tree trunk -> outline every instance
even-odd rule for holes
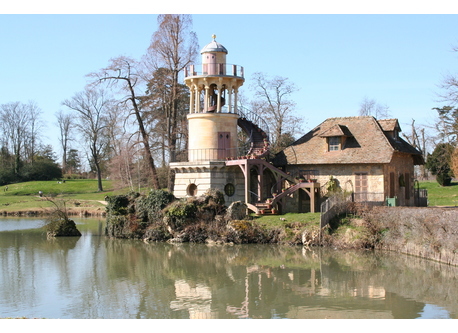
[[[97,176],[97,181],[98,191],[101,192],[103,191],[102,178],[100,163],[97,152],[97,149],[94,143],[93,144],[91,148],[92,156],[96,170]]]
[[[158,176],[153,157],[151,153],[149,142],[149,138],[144,127],[143,120],[140,113],[138,106],[135,99],[135,93],[130,81],[131,80],[127,80],[131,94],[131,100],[134,110],[135,114],[138,124],[141,136],[142,136],[142,142],[144,146],[144,150],[147,161],[151,174],[153,186],[154,189],[159,189],[160,187]]]

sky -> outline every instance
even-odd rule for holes
[[[452,46],[458,46],[458,15],[441,13],[454,11],[440,8],[436,14],[377,14],[351,14],[352,10],[337,14],[310,14],[306,13],[294,14],[251,14],[247,13],[217,14],[198,10],[194,1],[193,10],[176,12],[192,13],[193,29],[197,34],[200,50],[212,40],[212,35],[228,49],[227,62],[244,67],[246,80],[241,89],[243,95],[251,99],[251,75],[256,72],[262,72],[269,76],[286,77],[300,89],[290,97],[296,102],[296,114],[303,119],[305,133],[330,117],[357,116],[363,98],[369,98],[389,107],[391,118],[398,118],[404,133],[409,133],[412,118],[418,126],[431,124],[436,115],[432,108],[446,105],[438,100],[438,85],[446,73],[458,74],[458,52],[452,52]],[[77,10],[75,14],[41,14],[55,11],[35,8],[39,14],[21,13],[21,7],[0,14],[0,67],[3,78],[0,82],[0,104],[34,101],[42,111],[44,122],[42,142],[53,145],[59,153],[58,136],[55,114],[60,110],[66,111],[61,103],[83,89],[87,82],[86,75],[107,66],[111,58],[127,55],[138,60],[145,52],[157,27],[157,12],[152,9],[144,14],[116,14],[116,9],[106,14],[86,14],[91,10]],[[397,10],[386,10],[381,12],[393,13]]]

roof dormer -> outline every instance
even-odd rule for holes
[[[397,119],[384,119],[380,120],[377,120],[382,129],[385,134],[386,135],[390,138],[397,141],[399,138],[399,134],[401,130],[399,123]]]
[[[349,130],[346,126],[337,124],[333,126],[319,134],[319,137],[325,138],[327,143],[327,151],[336,151],[343,150],[345,146],[346,139],[353,136]]]

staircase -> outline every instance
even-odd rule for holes
[[[310,183],[302,183],[292,175],[290,175],[275,167],[264,158],[269,154],[269,137],[267,124],[263,118],[252,112],[244,113],[238,110],[239,118],[237,122],[238,126],[247,134],[250,143],[250,147],[246,155],[242,156],[226,161],[226,165],[238,165],[242,168],[249,169],[251,165],[261,166],[270,170],[277,180],[278,184],[284,183],[286,180],[293,185],[281,193],[272,198],[268,198],[265,202],[258,202],[254,203],[246,202],[248,208],[257,214],[262,215],[278,214],[277,205],[283,201],[286,196],[300,189],[304,189],[308,192],[316,186]]]
[[[268,125],[265,120],[256,113],[245,109],[241,110],[240,107],[237,111],[240,116],[238,120],[238,126],[245,132],[249,139],[250,147],[246,155],[252,158],[261,158],[267,156],[269,151],[269,132]]]
[[[278,211],[274,208],[273,207],[271,203],[266,202],[264,203],[257,203],[254,205],[258,210],[257,214],[260,215],[274,215],[278,213]]]
[[[277,194],[271,198],[267,199],[267,202],[260,202],[253,204],[258,210],[256,213],[260,215],[274,215],[278,213],[278,210],[275,208],[280,201],[284,198],[289,195],[301,189],[305,190],[310,194],[308,195],[313,195],[313,191],[309,190],[320,186],[316,183],[303,182],[297,181],[299,180],[293,179],[294,183],[289,187],[281,191],[281,193]]]
[[[238,119],[238,126],[246,133],[249,138],[250,144],[250,148],[248,152],[247,151],[247,156],[251,156],[255,158],[259,158],[263,157],[267,155],[269,151],[269,144],[268,137],[267,133],[263,130],[256,124],[244,117]]]

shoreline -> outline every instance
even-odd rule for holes
[[[458,267],[458,206],[434,206],[432,207],[376,207],[364,213],[356,214],[361,215],[344,223],[344,218],[339,219],[337,231],[331,234],[325,235],[324,240],[317,241],[316,236],[310,238],[312,230],[303,228],[293,244],[278,239],[267,243],[274,244],[288,244],[292,246],[329,247],[340,249],[367,249],[380,250],[407,254]],[[107,211],[104,207],[88,209],[71,207],[66,213],[71,217],[84,217],[107,218]],[[51,210],[40,208],[30,210],[24,210],[11,212],[5,211],[0,211],[0,216],[7,217],[44,217],[50,214]],[[107,233],[106,237],[123,238],[134,238],[145,242],[156,241],[173,241],[172,239],[166,240],[154,240],[148,239],[148,232],[142,235],[127,235],[125,229],[116,235]],[[248,224],[254,224],[253,232],[265,233],[268,228],[260,225],[255,222],[247,220]],[[212,243],[211,238],[205,239],[201,238],[199,243]],[[242,227],[229,222],[232,229],[238,229]],[[281,232],[285,231],[288,226],[284,226]],[[107,219],[107,225],[112,223]],[[248,228],[245,224],[242,228]],[[201,228],[200,232],[206,232]]]
[[[50,215],[51,213],[50,209],[36,208],[38,209],[33,209],[14,211],[0,211],[0,216],[7,217],[41,217]],[[88,209],[83,208],[77,209],[71,208],[67,210],[67,216],[91,217],[106,217],[106,212],[104,208]]]

